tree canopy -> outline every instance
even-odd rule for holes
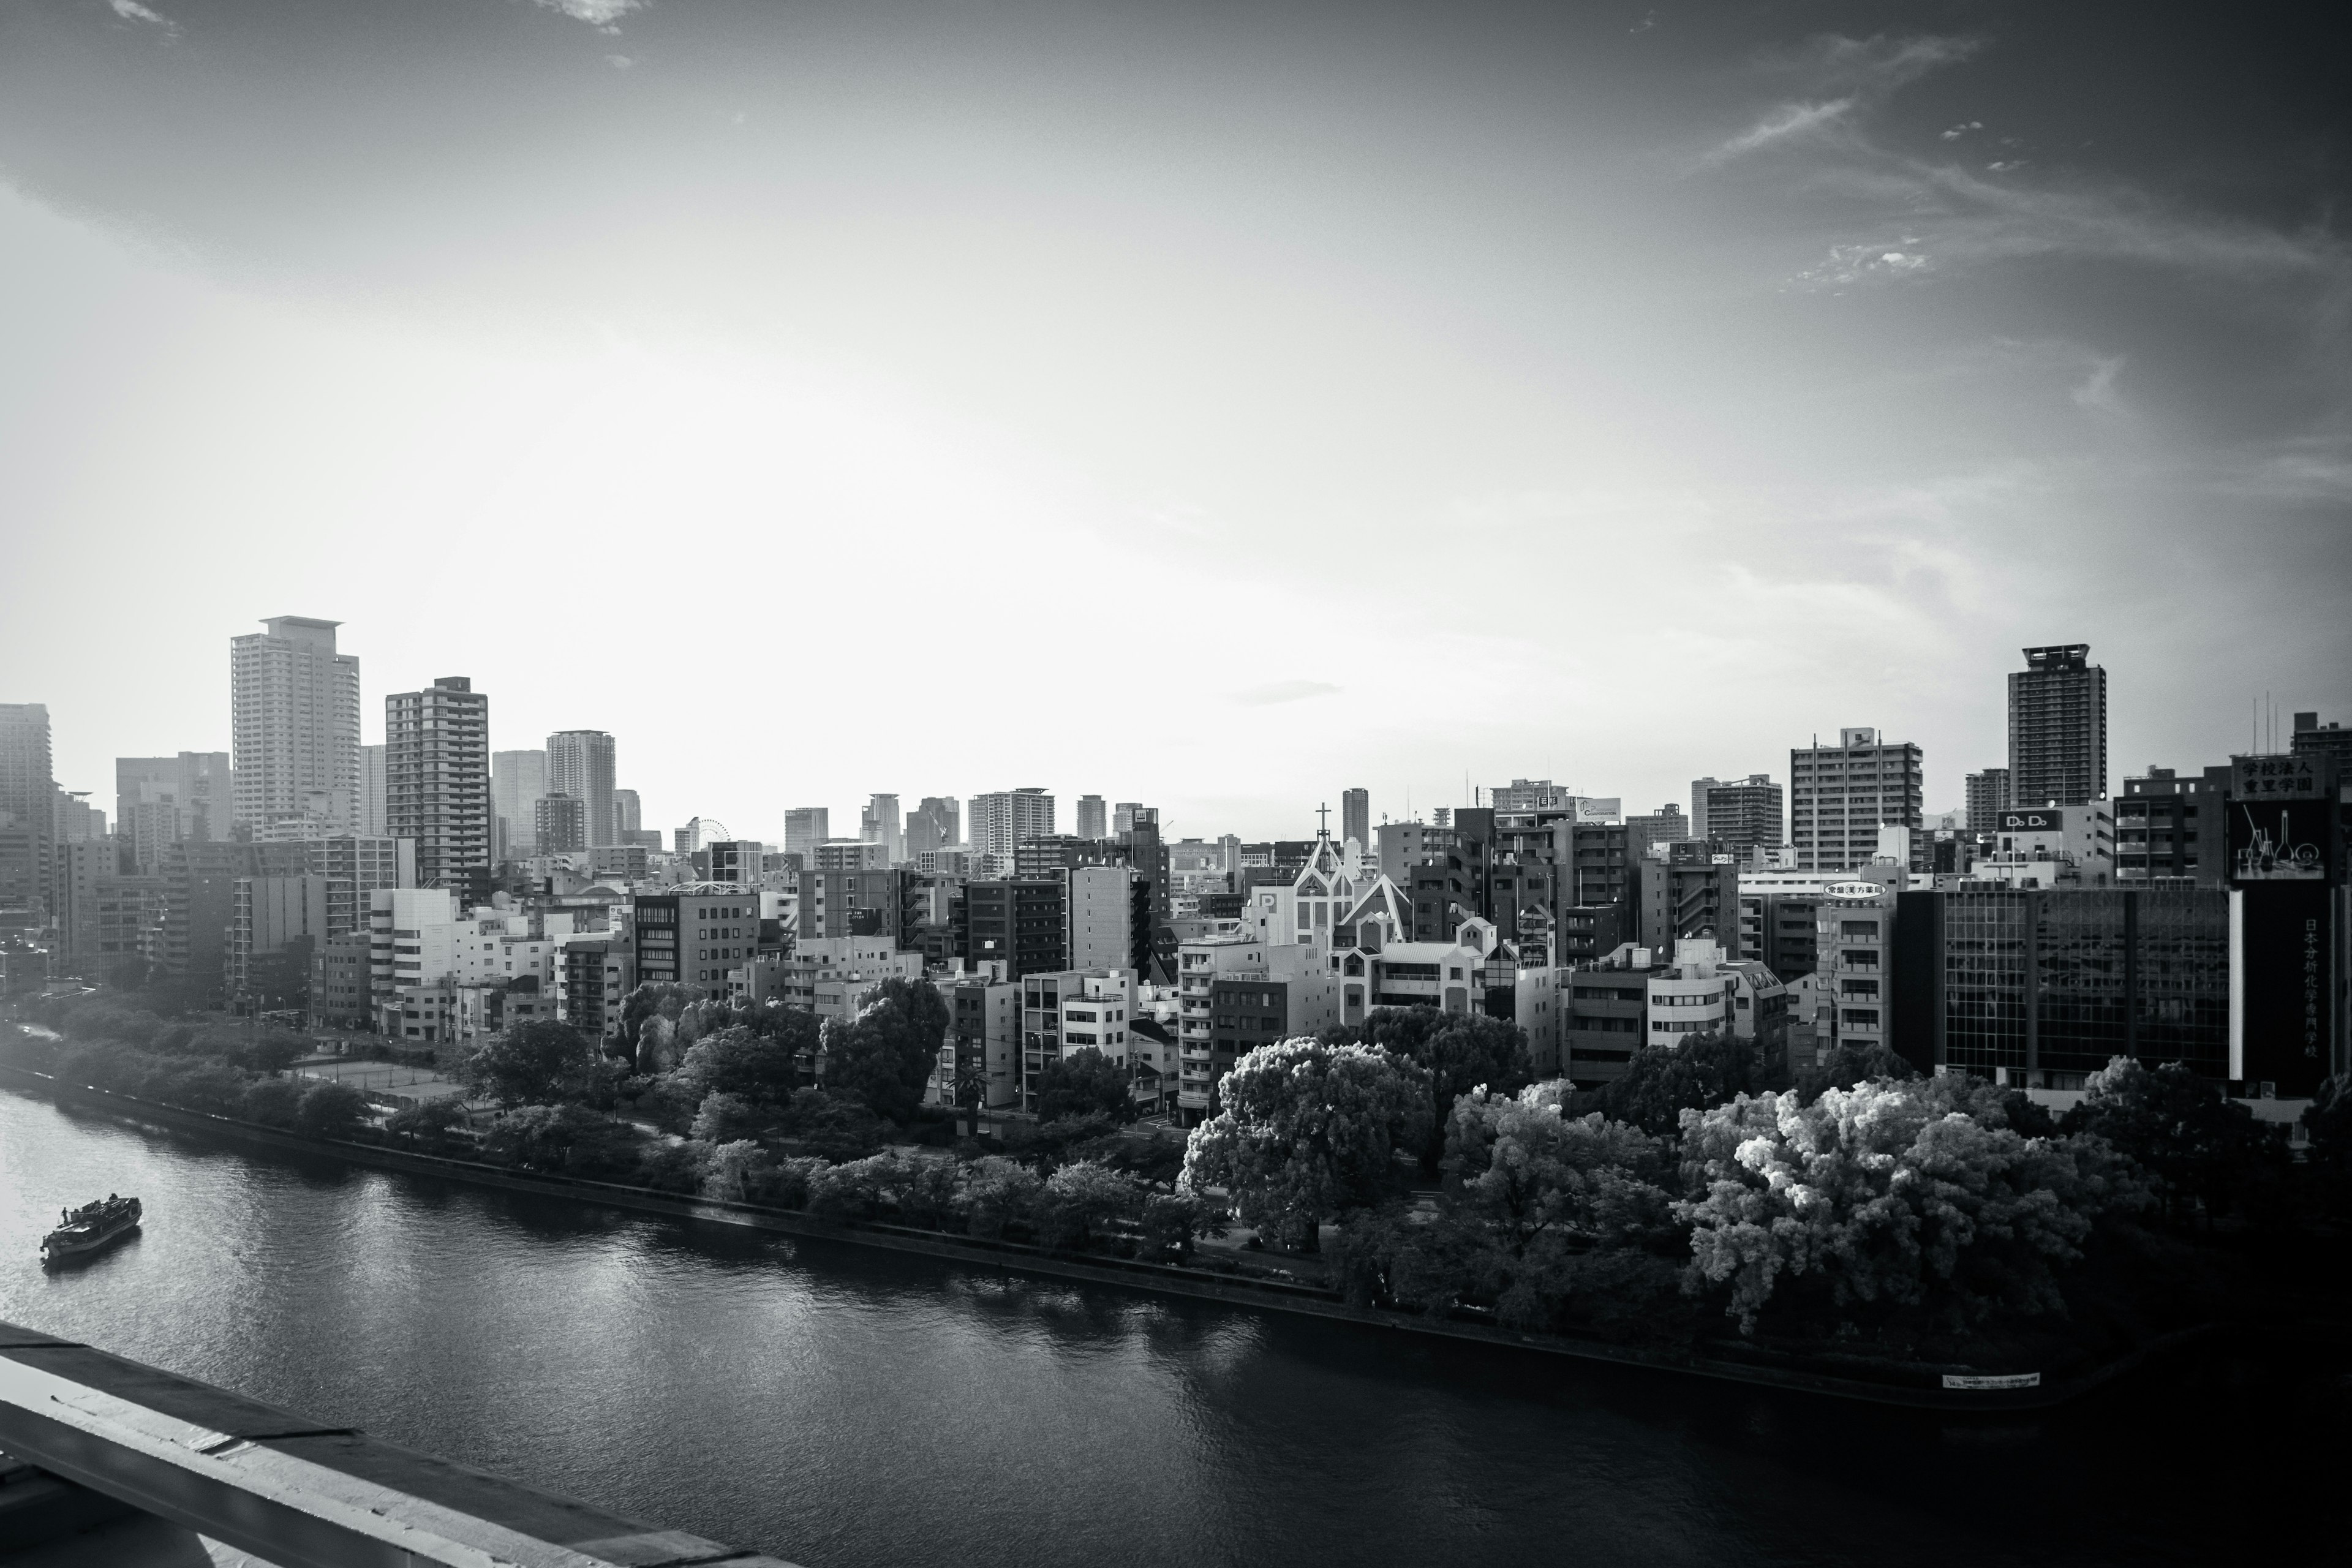
[[[1106,1114],[1121,1124],[1134,1120],[1136,1113],[1127,1067],[1111,1059],[1097,1047],[1086,1047],[1046,1063],[1038,1077],[1036,1110],[1041,1122],[1095,1113]]]
[[[1730,1287],[1727,1311],[1751,1331],[1759,1314],[1792,1284],[1819,1285],[1811,1297],[1844,1314],[1903,1308],[1927,1309],[1956,1328],[2001,1308],[2023,1315],[2063,1310],[2053,1270],[2077,1258],[2097,1215],[2147,1201],[2138,1171],[2095,1135],[2030,1139],[2010,1126],[2000,1090],[1956,1075],[1905,1080],[1876,1079],[1803,1103],[1794,1092],[1739,1098],[1683,1117],[1685,1166],[1703,1194],[1675,1207],[1691,1226],[1694,1280]]]
[[[1560,1085],[1549,1083],[1531,1087],[1516,1097],[1475,1089],[1455,1100],[1447,1140],[1446,1168],[1460,1180],[1462,1198],[1491,1226],[1500,1241],[1517,1257],[1545,1235],[1568,1233],[1586,1241],[1640,1241],[1671,1226],[1670,1194],[1661,1184],[1673,1179],[1673,1164],[1657,1140],[1622,1122],[1608,1121],[1598,1111],[1575,1119],[1562,1114]]]
[[[875,999],[849,1024],[828,1020],[822,1034],[824,1087],[831,1093],[856,1095],[877,1113],[902,1123],[910,1119],[929,1079],[937,1068],[949,1022],[947,1006],[935,985],[894,977],[883,982]]]
[[[1376,1204],[1384,1193],[1395,1150],[1422,1148],[1432,1134],[1427,1069],[1379,1046],[1333,1045],[1301,1037],[1257,1047],[1243,1056],[1222,1081],[1223,1110],[1191,1132],[1181,1185],[1189,1192],[1213,1185],[1228,1190],[1239,1218],[1293,1247],[1314,1249],[1319,1224],[1347,1209]]]
[[[1416,1150],[1429,1173],[1438,1170],[1442,1150],[1436,1139],[1459,1096],[1482,1087],[1508,1096],[1532,1081],[1532,1063],[1524,1030],[1506,1020],[1475,1013],[1456,1014],[1418,1006],[1372,1008],[1360,1026],[1326,1033],[1328,1041],[1381,1047],[1421,1066],[1428,1075],[1431,1138]]]
[[[814,1014],[794,1010],[776,1018],[732,1023],[699,1039],[686,1051],[676,1074],[704,1094],[727,1093],[757,1104],[787,1103],[801,1085],[798,1059],[803,1051],[814,1052],[819,1042],[819,1029]]]
[[[599,1058],[595,1047],[581,1030],[552,1019],[520,1024],[488,1039],[471,1052],[459,1068],[460,1079],[472,1089],[507,1107],[583,1100],[593,1094]]]
[[[1685,1110],[1706,1110],[1760,1089],[1758,1055],[1751,1044],[1734,1036],[1709,1033],[1687,1036],[1676,1045],[1651,1047],[1635,1052],[1626,1076],[1607,1086],[1602,1102],[1607,1115],[1654,1135],[1675,1132]]]
[[[2273,1138],[2253,1120],[2248,1107],[2227,1100],[2220,1087],[2201,1079],[2183,1063],[2168,1063],[2152,1069],[2132,1058],[2119,1056],[2085,1081],[2086,1095],[2060,1121],[2062,1131],[2095,1132],[2147,1171],[2168,1216],[2177,1218],[2189,1202],[2202,1204],[2209,1212],[2227,1209],[2268,1161],[2284,1157]]]

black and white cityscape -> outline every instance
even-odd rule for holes
[[[1587,7],[436,0],[369,9],[219,0],[25,0],[0,22],[0,1558],[33,1565],[1452,1563],[2129,1564],[2342,1555],[2327,1500],[2352,1436],[2352,57],[2311,8],[1670,4]]]

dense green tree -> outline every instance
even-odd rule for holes
[[[1117,1225],[1139,1216],[1148,1192],[1136,1179],[1091,1161],[1076,1161],[1059,1167],[1046,1182],[1033,1211],[1039,1239],[1045,1246],[1066,1249],[1079,1249],[1106,1238]]]
[[[1196,1194],[1212,1185],[1227,1189],[1241,1220],[1296,1248],[1315,1250],[1319,1223],[1350,1208],[1373,1205],[1384,1194],[1396,1150],[1420,1148],[1432,1135],[1427,1070],[1376,1046],[1333,1046],[1301,1037],[1258,1047],[1244,1055],[1223,1080],[1223,1110],[1192,1131],[1181,1187]]]
[[[1181,1261],[1191,1257],[1195,1238],[1205,1233],[1206,1209],[1197,1197],[1188,1194],[1153,1193],[1145,1199],[1139,1219],[1142,1256],[1160,1261]]]
[[[1038,1079],[1036,1109],[1040,1121],[1052,1122],[1066,1117],[1100,1113],[1121,1124],[1136,1119],[1128,1068],[1095,1047],[1087,1047],[1046,1062]]]
[[[582,1031],[567,1024],[543,1019],[520,1025],[489,1038],[474,1049],[458,1068],[459,1078],[470,1089],[505,1107],[583,1100],[594,1091],[600,1063],[595,1047]]]
[[[270,1126],[290,1129],[294,1124],[303,1092],[298,1084],[284,1079],[265,1079],[251,1082],[242,1096],[241,1113],[245,1119]]]
[[[802,1082],[797,1059],[803,1051],[814,1052],[818,1043],[818,1022],[813,1013],[780,1010],[781,1017],[733,1023],[699,1039],[687,1050],[676,1074],[705,1094],[719,1092],[738,1096],[755,1104],[788,1103]]]
[[[1759,1089],[1759,1061],[1753,1045],[1736,1037],[1708,1033],[1689,1035],[1675,1046],[1653,1046],[1635,1052],[1626,1076],[1607,1087],[1602,1104],[1609,1119],[1625,1122],[1653,1135],[1675,1133],[1685,1110],[1706,1110]]]
[[[1595,1112],[1574,1118],[1562,1114],[1560,1084],[1534,1085],[1516,1097],[1475,1089],[1456,1100],[1448,1130],[1446,1168],[1459,1180],[1462,1201],[1490,1226],[1499,1243],[1517,1258],[1547,1234],[1570,1233],[1580,1243],[1636,1245],[1675,1233],[1670,1194],[1663,1184],[1673,1179],[1673,1164],[1655,1138]]]
[[[1803,1298],[1845,1315],[1916,1309],[1953,1328],[1998,1313],[2021,1317],[2063,1310],[2056,1271],[2075,1260],[2102,1212],[2147,1201],[2139,1170],[2095,1135],[2030,1139],[2010,1126],[2000,1091],[1979,1080],[1951,1075],[1906,1080],[1874,1079],[1800,1105],[1794,1093],[1748,1097],[1685,1116],[1682,1156],[1702,1195],[1676,1205],[1677,1216],[1692,1225],[1693,1287],[1729,1287],[1727,1310],[1749,1332],[1762,1311],[1793,1283],[1822,1286]]]
[[[483,1139],[483,1151],[490,1159],[541,1171],[608,1181],[627,1181],[639,1163],[640,1135],[625,1123],[616,1122],[575,1104],[534,1104],[509,1110],[494,1122]]]
[[[332,1080],[319,1080],[303,1092],[295,1116],[298,1130],[314,1136],[346,1138],[368,1123],[372,1110],[364,1096],[353,1086]]]
[[[1359,1026],[1326,1034],[1335,1043],[1360,1043],[1383,1047],[1421,1066],[1428,1075],[1432,1137],[1417,1151],[1428,1173],[1437,1173],[1443,1151],[1439,1137],[1455,1100],[1463,1094],[1482,1087],[1508,1096],[1532,1081],[1532,1063],[1524,1030],[1508,1021],[1479,1014],[1453,1014],[1430,1007],[1373,1008]]]
[[[387,1131],[404,1140],[420,1140],[430,1144],[439,1144],[454,1128],[469,1123],[463,1095],[455,1094],[426,1100],[406,1106],[394,1112],[384,1124]]]
[[[1335,1239],[1330,1258],[1334,1281],[1347,1299],[1357,1305],[1391,1305],[1442,1319],[1466,1297],[1493,1293],[1506,1279],[1510,1259],[1488,1226],[1466,1211],[1444,1204],[1432,1210],[1392,1203],[1350,1215]]]
[[[783,1134],[829,1161],[843,1162],[863,1158],[877,1152],[885,1139],[886,1127],[862,1101],[833,1095],[821,1089],[812,1087],[796,1092],[780,1124]]]
[[[748,1140],[754,1140],[775,1125],[778,1117],[774,1108],[758,1105],[740,1095],[717,1091],[707,1094],[699,1104],[688,1135],[696,1140],[716,1145]]]
[[[1010,1225],[1027,1221],[1044,1184],[1034,1171],[1003,1156],[985,1155],[970,1163],[964,1169],[955,1204],[971,1235],[990,1238],[1002,1237]]]
[[[2168,1218],[2177,1221],[2198,1205],[2210,1215],[2229,1210],[2263,1174],[2264,1166],[2285,1158],[2280,1140],[2254,1121],[2247,1106],[2228,1100],[2218,1085],[2200,1079],[2184,1064],[2173,1061],[2151,1070],[2135,1058],[2119,1056],[2085,1081],[2086,1097],[2068,1110],[2060,1124],[2066,1132],[2094,1131],[2147,1172]]]
[[[875,998],[848,1024],[828,1021],[822,1036],[823,1084],[830,1093],[855,1095],[878,1114],[902,1124],[911,1119],[928,1080],[936,1069],[950,1020],[946,1005],[934,984],[893,977],[883,982]]]

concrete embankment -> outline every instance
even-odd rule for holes
[[[1022,1243],[951,1236],[881,1224],[829,1222],[804,1214],[565,1176],[538,1173],[374,1143],[325,1139],[89,1088],[62,1085],[47,1075],[0,1063],[0,1086],[47,1098],[75,1109],[251,1148],[456,1181],[485,1187],[827,1241],[924,1255],[971,1266],[1342,1321],[1360,1325],[1877,1404],[1944,1411],[2011,1411],[2048,1407],[2081,1395],[2197,1334],[2170,1335],[2111,1361],[2056,1377],[1986,1376],[1975,1386],[1951,1386],[1947,1369],[1879,1363],[1862,1377],[1813,1369],[1794,1358],[1678,1354],[1461,1321],[1441,1321],[1350,1304],[1324,1289],[1159,1264],[1054,1253]]]

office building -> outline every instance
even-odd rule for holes
[[[870,795],[868,804],[860,815],[860,838],[866,842],[884,846],[883,860],[886,865],[895,865],[906,858],[898,797],[894,794],[877,794]]]
[[[877,863],[864,866],[825,866],[803,870],[799,877],[798,934],[803,941],[878,936],[897,946],[905,929],[905,890],[908,873]],[[866,847],[878,852],[881,846]]]
[[[467,678],[445,676],[422,690],[386,697],[386,786],[389,837],[415,840],[418,885],[447,889],[467,904],[488,901],[491,880],[491,814],[487,694],[474,691]]]
[[[320,794],[341,802],[349,826],[357,794],[360,723],[360,660],[335,648],[338,622],[282,616],[264,620],[265,631],[231,638],[232,766],[236,819],[257,828],[304,812],[306,797]]]
[[[886,845],[863,839],[835,839],[823,842],[815,847],[811,863],[803,863],[803,869],[842,870],[885,870],[890,868]]]
[[[2352,732],[2335,721],[2321,725],[2317,711],[2297,711],[2293,716],[2289,754],[2299,756],[2326,756],[2334,759],[2338,780],[2352,780]]]
[[[758,953],[761,901],[756,890],[639,896],[633,901],[630,926],[635,972],[639,984],[674,983],[704,995],[727,995],[729,970],[745,967]]]
[[[1127,833],[1132,828],[1136,817],[1141,813],[1154,809],[1134,802],[1121,802],[1114,804],[1110,827],[1111,835],[1115,837]]]
[[[926,852],[955,849],[961,845],[962,817],[961,804],[956,797],[924,797],[907,819],[905,830],[905,858],[919,862]]]
[[[1923,753],[1916,744],[1884,742],[1873,728],[1843,729],[1836,747],[1816,745],[1791,751],[1789,838],[1798,870],[1841,870],[1868,865],[1877,853],[1881,825],[1901,826],[1912,831],[1913,868],[1923,868],[1928,842],[1923,831]]]
[[[1344,789],[1341,796],[1342,842],[1352,841],[1360,850],[1370,851],[1375,848],[1371,829],[1369,791],[1361,786]]]
[[[1021,1101],[1026,1110],[1037,1109],[1037,1081],[1046,1064],[1092,1047],[1119,1066],[1129,1063],[1130,1034],[1136,1016],[1136,976],[1127,969],[1083,971],[1067,968],[1052,972],[1032,972],[1018,977],[1021,989]]]
[[[1629,815],[1626,819],[1629,847],[1638,855],[1654,845],[1692,837],[1691,823],[1677,804],[1670,802],[1662,805],[1656,813]]]
[[[1084,839],[1101,839],[1110,837],[1108,812],[1103,798],[1097,795],[1087,795],[1080,797],[1076,805],[1076,837]]]
[[[541,795],[532,805],[531,843],[535,853],[541,855],[561,855],[588,850],[585,804],[571,795],[556,793]]]
[[[823,806],[791,808],[785,815],[785,853],[802,855],[802,866],[814,865],[817,847],[829,840],[829,808]]]
[[[125,865],[152,875],[160,866],[163,848],[184,840],[227,841],[232,837],[235,806],[229,752],[182,752],[170,756],[116,759],[115,826]]]
[[[1011,791],[985,794],[973,797],[971,803],[971,845],[977,853],[1012,857],[1022,841],[1049,836],[1055,833],[1055,796],[1040,786],[1027,786]]]
[[[1737,863],[1730,855],[1713,852],[1706,841],[1683,839],[1658,845],[1633,861],[1635,927],[1632,940],[1660,952],[1671,951],[1679,940],[1714,941],[1731,952],[1737,947],[1738,885]]]
[[[363,837],[379,837],[388,836],[388,812],[385,767],[386,747],[381,742],[357,747],[357,780],[354,797],[354,830]]]
[[[2126,778],[2123,794],[2114,801],[2116,873],[2118,882],[2151,881],[2169,878],[2190,878],[2201,886],[2221,888],[2226,882],[2224,797],[2230,783],[2230,768],[2226,764],[2206,767],[2200,777],[2180,777],[2175,770],[2151,766],[2144,775]]]
[[[1736,780],[1700,779],[1693,782],[1689,837],[1714,841],[1717,847],[1747,861],[1760,858],[1751,852],[1783,847],[1784,791],[1766,774],[1758,773]]]
[[[552,793],[548,781],[548,754],[543,749],[493,752],[491,762],[491,784],[495,837],[494,858],[502,861],[544,851],[538,833],[538,802]],[[583,847],[584,847],[584,805],[581,812]]]
[[[49,714],[42,703],[0,704],[0,909],[46,913],[49,906],[54,852],[56,785],[53,773]]]
[[[233,884],[226,959],[227,986],[233,1005],[246,1012],[305,1005],[311,986],[314,951],[328,940],[328,879],[320,876],[238,877]]]
[[[635,845],[641,841],[639,836],[644,833],[640,793],[634,789],[616,787],[614,792],[614,805],[615,826],[615,843],[619,845]]]
[[[2009,765],[2013,805],[2076,805],[2107,796],[2107,692],[2105,669],[2088,662],[2088,645],[2058,645],[2022,649],[2028,668],[2009,674]]]
[[[990,1109],[1013,1105],[1020,1098],[1022,984],[982,976],[942,981],[940,986],[950,1010],[949,1040],[942,1051],[940,1070],[935,1074],[925,1098],[933,1104],[977,1103]]]
[[[1150,972],[1152,953],[1152,891],[1150,879],[1125,864],[1097,864],[1071,866],[1066,872],[1068,963],[1074,970],[1126,969],[1143,975]]]
[[[1963,885],[1903,893],[1893,963],[1895,1049],[1924,1071],[1947,1067],[2021,1087],[2073,1089],[2118,1054],[2153,1064],[2178,1060],[2209,1079],[2231,1079],[2231,894],[2222,889],[2180,886],[2041,890]]]
[[[1996,816],[1993,833],[1987,837],[1988,851],[1970,868],[1969,876],[1979,882],[1996,881],[2021,887],[2074,885],[2101,888],[2115,879],[2115,826],[2108,802],[2103,801],[2065,806],[2015,807]]]
[[[1003,963],[1004,978],[1017,980],[1029,973],[1066,969],[1067,890],[1063,877],[977,879],[966,884],[964,904],[965,932],[961,945],[967,963],[976,970],[992,963]]]
[[[2004,768],[1990,768],[1966,775],[1965,814],[1967,828],[1972,833],[1981,834],[1992,832],[2000,813],[2009,810],[2013,803],[2010,770]]]
[[[547,793],[568,795],[583,801],[589,847],[601,847],[620,843],[614,809],[615,747],[613,736],[604,731],[580,730],[556,732],[546,737]]]

